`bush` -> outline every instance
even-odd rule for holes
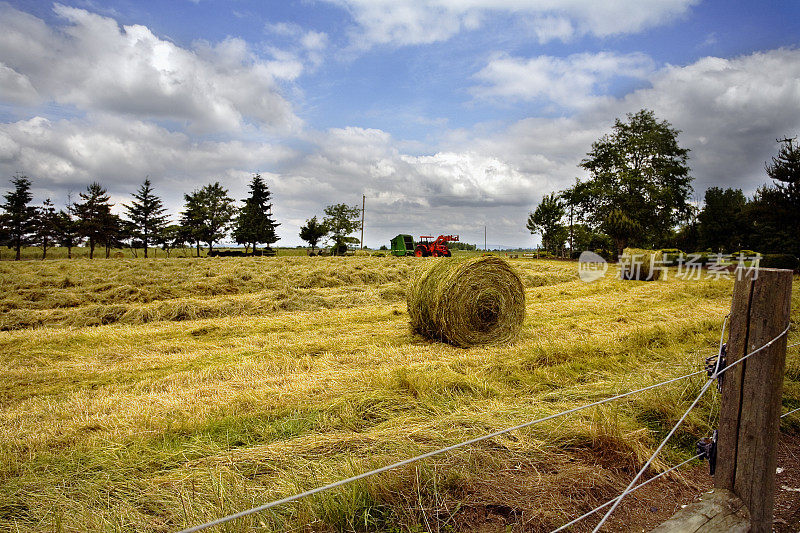
[[[765,268],[771,268],[795,270],[798,270],[798,258],[790,254],[764,254],[760,261],[759,266]]]

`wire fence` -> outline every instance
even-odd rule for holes
[[[644,465],[621,494],[554,530],[550,533],[561,531],[610,506],[611,506],[592,532],[596,533],[609,518],[627,495],[654,481],[703,456],[699,454],[654,476],[639,484],[638,482],[667,443],[714,382],[727,371],[751,357],[771,346],[789,332],[790,323],[783,331],[768,342],[725,367],[720,369],[722,357],[718,356],[713,371],[701,370],[689,373],[634,390],[529,421],[425,453],[372,470],[261,505],[182,530],[178,533],[194,533],[241,518],[258,513],[322,492],[329,490],[460,448],[491,439],[505,434],[640,393],[706,373],[710,374],[700,391],[688,408],[662,441]],[[720,337],[720,355],[722,352],[723,340],[728,316],[726,316]],[[800,410],[798,408],[781,415],[781,419]],[[799,342],[788,346],[787,349],[800,345]]]

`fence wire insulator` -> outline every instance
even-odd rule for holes
[[[727,343],[721,345],[719,355],[711,356],[705,359],[705,368],[710,379],[711,378],[716,378],[717,383],[716,383],[718,391],[721,391],[724,375],[722,372],[726,366]]]
[[[707,459],[709,462],[709,472],[711,476],[715,475],[717,452],[717,440],[718,432],[715,428],[711,438],[706,437],[701,439],[697,442],[697,451],[701,459]]]

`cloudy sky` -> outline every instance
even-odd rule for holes
[[[678,142],[690,149],[696,199],[711,185],[739,187],[749,194],[766,181],[763,164],[776,150],[775,138],[800,134],[800,3],[675,0],[263,0],[80,1],[60,3],[18,0],[0,4],[0,180],[21,172],[32,178],[37,202],[48,196],[61,205],[95,179],[107,187],[119,205],[148,175],[174,215],[181,209],[183,194],[213,181],[222,181],[236,199],[243,198],[252,172],[261,172],[273,192],[281,245],[299,245],[298,227],[332,203],[359,205],[366,194],[365,243],[376,248],[398,233],[424,234],[457,233],[467,242],[482,243],[485,224],[490,244],[529,246],[539,241],[524,228],[526,217],[545,193],[561,189],[585,175],[578,165],[595,140],[610,130],[615,118],[647,107],[682,131]]]

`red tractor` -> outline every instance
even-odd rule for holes
[[[425,257],[429,256],[438,257],[450,257],[451,253],[446,243],[459,241],[459,236],[447,235],[441,235],[432,242],[433,236],[421,236],[419,241],[415,247],[414,254],[417,257]]]

